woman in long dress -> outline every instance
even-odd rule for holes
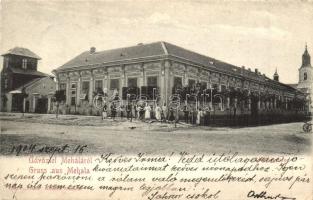
[[[107,106],[105,103],[102,110],[102,120],[106,118],[107,118]]]
[[[155,110],[155,117],[157,121],[160,121],[161,119],[161,108],[157,103]]]
[[[146,105],[145,110],[145,120],[149,120],[151,116],[150,111],[151,113],[151,107],[148,105]]]
[[[196,124],[199,125],[201,124],[202,111],[200,108],[197,113],[197,115]]]
[[[165,121],[168,119],[167,110],[168,112],[167,107],[165,102],[162,107],[163,116]]]

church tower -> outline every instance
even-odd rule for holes
[[[279,76],[277,72],[277,67],[273,76],[273,80],[277,81],[278,83],[279,81]]]
[[[311,61],[309,53],[306,44],[305,49],[305,50],[302,56],[302,64],[300,68],[299,69],[299,82],[297,88],[303,92],[306,93],[312,93],[313,77],[313,68],[311,64]]]

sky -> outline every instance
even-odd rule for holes
[[[270,77],[274,74],[276,67],[280,77],[280,81],[284,83],[298,83],[298,69],[301,64],[301,59],[306,43],[313,58],[313,0],[305,1],[275,1],[271,3],[267,1],[231,1],[173,0],[169,1],[151,0],[136,0],[70,1],[66,0],[42,1],[27,1],[1,0],[1,36],[0,53],[2,54],[17,46],[28,48],[42,58],[39,63],[38,70],[51,74],[52,70],[59,67],[82,52],[89,50],[93,45],[98,51],[136,45],[140,43],[151,43],[157,41],[165,41],[185,48],[235,65],[258,70]]]

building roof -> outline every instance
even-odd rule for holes
[[[91,54],[90,51],[86,51],[77,56],[63,65],[56,70],[58,70],[76,67],[97,64],[118,61],[131,59],[155,56],[165,55],[165,53],[160,42],[156,43],[154,43],[142,45],[140,44],[136,46],[121,48],[96,52]]]
[[[204,66],[213,65],[209,63],[211,63],[218,60],[194,52],[172,44],[165,42],[154,42],[156,43],[143,44],[139,44],[135,46],[121,48],[90,53],[90,51],[86,51],[77,56],[60,67],[56,70],[60,70],[82,66],[97,64],[106,63],[117,61],[122,61],[132,59],[144,58],[149,57],[170,55],[178,57],[189,60],[189,61],[196,62]],[[225,63],[219,61],[222,68]]]
[[[16,55],[28,57],[38,59],[38,60],[41,59],[40,57],[28,49],[27,48],[19,47],[15,47],[15,48],[8,50],[9,51],[3,54],[2,55],[2,56],[9,55]]]
[[[237,74],[241,74],[243,73],[252,77],[259,77],[259,75],[254,72],[247,70],[241,70],[241,68],[225,62],[203,55],[169,43],[165,42],[154,42],[156,43],[143,44],[139,44],[135,46],[121,48],[90,53],[90,51],[86,51],[82,53],[55,70],[64,70],[72,68],[97,64],[107,63],[119,61],[126,61],[126,60],[143,58],[159,56],[168,56],[168,55],[181,58],[207,67],[216,68]]]
[[[106,63],[110,63],[120,61],[127,61],[133,59],[147,58],[151,57],[151,58],[159,56],[171,56],[183,59],[207,67],[214,68],[220,71],[224,71],[230,73],[240,76],[242,75],[260,80],[267,81],[272,83],[281,85],[290,89],[292,88],[269,78],[257,71],[253,71],[245,69],[245,67],[240,67],[215,59],[186,49],[166,42],[161,41],[147,44],[139,44],[135,46],[121,48],[109,50],[102,51],[91,53],[90,51],[86,51],[75,57],[60,67],[56,69],[56,71],[61,70],[72,69],[78,67]]]
[[[297,90],[298,90],[305,94],[310,94],[310,89],[308,88],[297,88]]]
[[[44,77],[36,78],[30,81],[15,89],[11,91],[11,92],[13,91],[17,93],[19,92],[21,93],[24,87],[26,89],[33,86],[34,84],[39,83],[39,81],[43,80],[47,78],[50,78],[46,76],[47,77]]]
[[[10,93],[22,93],[23,88],[25,88],[25,89],[30,86],[44,78],[46,77],[39,77],[41,78],[36,78],[32,80],[17,88],[9,92]]]
[[[24,70],[26,69],[16,68],[13,67],[9,69],[13,72],[11,73],[20,74],[31,75],[36,76],[47,77],[45,76],[54,77],[48,74],[46,74],[42,72],[34,70],[28,70],[30,69]]]
[[[285,84],[293,88],[297,89],[298,84]]]
[[[44,78],[47,78],[45,77],[39,77],[41,78],[36,78],[28,82],[22,86],[21,86],[18,88],[14,90],[23,90],[21,89],[26,88],[30,86]]]

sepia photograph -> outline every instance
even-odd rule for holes
[[[1,184],[0,199],[148,199],[203,199],[242,200],[257,199],[308,200],[313,198],[312,181],[312,128],[313,64],[310,59],[313,54],[313,1],[191,1],[133,0],[31,1],[3,0],[1,4],[0,60],[1,80],[0,124],[1,128],[0,141]]]

